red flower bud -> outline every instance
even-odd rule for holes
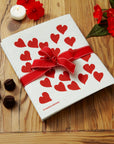
[[[99,5],[98,5],[94,6],[94,8],[95,12],[93,14],[94,18],[97,18],[97,23],[99,24],[101,22],[102,16],[103,14],[101,9]]]
[[[108,24],[108,28],[107,29],[110,34],[114,37],[114,9],[110,8],[107,12],[107,15],[108,19],[107,17]]]

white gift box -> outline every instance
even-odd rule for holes
[[[94,93],[110,85],[114,84],[114,79],[105,67],[96,54],[92,53],[92,54],[86,56],[78,59],[73,62],[76,66],[75,73],[73,74],[68,73],[64,68],[55,68],[52,72],[47,74],[32,82],[25,86],[25,89],[28,95],[40,116],[42,120],[47,118],[52,115],[66,107]],[[28,73],[29,73],[31,64],[32,64],[34,59],[39,59],[38,51],[44,46],[48,46],[57,50],[60,50],[60,53],[66,51],[71,48],[76,49],[89,45],[70,15],[68,14],[63,16],[62,16],[43,23],[32,27],[23,31],[17,33],[2,40],[1,44],[3,49],[9,60],[17,75],[19,79]]]

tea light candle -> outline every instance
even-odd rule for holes
[[[26,15],[26,10],[23,6],[19,5],[15,5],[11,8],[10,13],[12,18],[16,20],[20,20],[24,19],[24,18]]]

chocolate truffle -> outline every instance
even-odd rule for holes
[[[5,89],[9,91],[13,91],[15,89],[16,85],[13,79],[7,79],[4,83]]]
[[[15,101],[14,97],[10,95],[9,95],[5,97],[3,101],[4,106],[8,109],[12,109],[15,105],[16,102]]]

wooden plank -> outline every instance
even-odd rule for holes
[[[2,57],[4,58],[0,57],[1,64],[0,67],[2,73],[0,79],[1,77],[2,83],[2,87],[3,85],[4,80],[5,80],[9,78],[13,78],[17,85],[17,86],[16,90],[12,93],[10,93],[4,90],[4,86],[2,89],[2,97],[6,96],[4,95],[10,95],[8,94],[14,95],[17,102],[17,106],[12,111],[8,110],[4,107],[2,103],[1,104],[1,115],[2,117],[0,123],[1,123],[1,127],[0,130],[3,132],[20,131],[20,126],[21,120],[25,123],[26,123],[24,118],[26,117],[26,113],[25,113],[28,108],[28,104],[31,103],[30,100],[26,94],[23,88],[14,71],[10,64],[5,55],[4,55],[2,51],[1,50],[1,54],[6,57]],[[10,13],[10,8],[17,3],[16,2],[15,0],[9,0],[9,2],[6,9],[5,14],[2,21],[1,28],[1,37],[2,39],[12,34],[25,29],[32,26],[36,24],[37,23],[33,21],[26,18],[22,21],[16,21],[12,19],[11,20]],[[26,107],[21,106],[21,100],[24,104],[23,98],[24,100],[26,96],[26,104],[25,102]],[[39,125],[42,126],[42,124]],[[25,128],[24,128],[22,129],[27,129]],[[24,113],[25,115],[23,115]]]
[[[0,1],[0,24],[1,24],[3,20],[7,10],[9,4],[9,0],[3,0],[5,1]]]
[[[69,132],[61,133],[62,132],[58,133],[57,132],[49,133],[6,133],[0,134],[0,143],[4,144],[9,143],[7,144],[12,144],[17,143],[15,144],[20,144],[24,143],[25,144],[39,144],[37,143],[43,144],[47,143],[48,144],[77,144],[89,144],[87,143],[94,144],[113,144],[114,142],[114,132],[108,131],[110,132],[77,132],[67,133]]]
[[[62,131],[66,131],[91,130],[110,130],[114,129],[114,87],[112,86],[100,91],[69,107],[65,109],[51,117],[46,121],[42,122],[30,100],[26,94],[17,77],[15,73],[3,52],[0,47],[0,79],[2,82],[2,87],[0,91],[3,97],[8,94],[16,95],[15,96],[17,102],[17,106],[12,111],[6,110],[0,101],[0,132],[16,132],[18,131],[23,132],[31,132]],[[32,21],[27,18],[20,22],[12,20],[9,13],[11,6],[15,4],[15,0],[8,1],[4,0],[4,5],[1,6],[3,11],[0,16],[0,21],[2,18],[1,35],[2,39],[12,34],[30,27],[48,20],[65,14],[70,13],[73,18],[81,30],[85,37],[96,22],[93,17],[94,6],[97,2],[102,8],[109,8],[109,0],[102,1],[98,0],[85,0],[87,1],[81,0],[39,0],[44,4],[45,12],[45,16],[36,22]],[[94,51],[100,58],[105,65],[114,77],[114,48],[113,50],[114,44],[114,39],[110,36],[104,36],[106,37],[93,38],[87,39],[89,43]],[[3,83],[6,78],[13,78],[16,82],[17,88],[14,93],[10,93],[4,90]]]

